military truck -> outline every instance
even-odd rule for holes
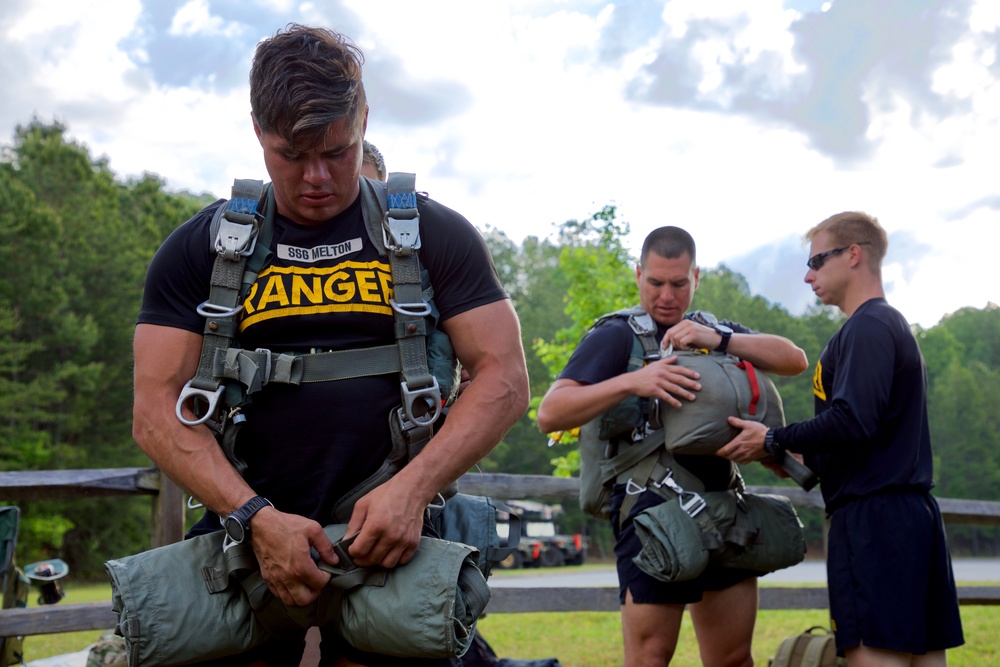
[[[504,501],[520,519],[521,540],[518,549],[507,559],[500,563],[500,568],[513,569],[520,567],[556,567],[564,565],[580,565],[585,562],[587,545],[585,536],[579,533],[571,535],[558,534],[555,520],[561,512],[561,507],[528,500]],[[507,528],[505,517],[499,517],[498,522],[498,531],[503,538]]]

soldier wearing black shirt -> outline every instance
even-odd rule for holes
[[[814,374],[815,418],[774,430],[740,420],[729,420],[743,432],[718,453],[737,462],[750,461],[784,449],[804,456],[805,462],[817,472],[830,523],[828,562],[828,586],[837,646],[851,664],[909,664],[925,666],[946,664],[945,649],[964,643],[949,553],[938,506],[929,492],[932,486],[932,456],[926,404],[926,373],[921,353],[904,317],[885,301],[880,268],[888,246],[887,236],[877,220],[865,214],[848,212],[832,216],[806,234],[812,246],[805,280],[823,303],[838,306],[849,318],[824,349]]]

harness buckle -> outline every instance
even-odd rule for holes
[[[699,494],[691,492],[682,494],[678,499],[681,509],[685,511],[692,518],[696,516],[707,507],[707,501]]]
[[[677,483],[673,478],[673,470],[668,468],[666,474],[663,479],[658,482],[654,481],[652,483],[658,488],[665,486],[675,493],[679,496],[687,494],[686,490]]]
[[[630,477],[627,482],[625,491],[627,495],[638,495],[646,491],[646,487],[638,484]]]
[[[440,415],[442,410],[440,389],[436,378],[432,378],[431,386],[411,391],[405,381],[400,383],[403,400],[403,409],[406,419],[419,426],[428,426],[434,423]],[[419,415],[414,414],[414,404],[420,400],[424,400],[427,410]]]
[[[228,318],[236,315],[243,310],[244,306],[241,304],[231,308],[211,303],[207,299],[196,308],[196,312],[203,317],[208,318],[216,317],[219,318]]]
[[[215,241],[215,249],[217,253],[229,260],[234,261],[240,256],[248,256],[253,253],[256,245],[258,226],[255,218],[253,223],[245,224],[231,221],[224,215],[221,220],[218,232]]]
[[[404,316],[421,317],[425,317],[431,315],[431,307],[426,301],[406,303],[399,303],[390,297],[389,302],[392,309],[396,312]]]
[[[391,217],[387,214],[383,221],[383,241],[386,248],[398,256],[408,256],[421,247],[421,242],[419,232],[419,218],[415,217],[411,219],[402,219]]]
[[[217,389],[213,390],[208,390],[202,389],[192,386],[192,382],[190,379],[182,389],[175,408],[175,413],[179,421],[188,426],[195,426],[205,423],[215,413],[218,402],[224,389],[224,385],[219,385]],[[204,400],[207,404],[207,409],[202,417],[192,420],[187,418],[183,415],[182,408],[188,400],[198,401],[196,400]]]

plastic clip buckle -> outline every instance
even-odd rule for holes
[[[188,381],[182,389],[175,408],[175,413],[179,421],[188,426],[196,426],[204,423],[215,413],[218,402],[224,389],[223,384],[214,390],[208,390],[197,388],[192,385],[192,381]],[[203,416],[194,420],[187,419],[183,414],[182,407],[190,399],[202,399],[207,402],[207,408]]]

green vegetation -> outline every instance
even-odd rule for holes
[[[35,121],[17,128],[11,144],[0,148],[0,319],[0,471],[137,466],[150,465],[131,439],[131,341],[147,263],[164,238],[212,198],[165,191],[163,179],[149,174],[122,182],[111,172],[105,159],[91,158],[86,147],[68,140],[66,126]],[[555,240],[530,238],[518,245],[495,229],[485,234],[499,272],[520,316],[535,401],[542,395],[595,316],[635,301],[633,261],[622,242],[628,228],[610,205],[586,220],[564,222]],[[937,456],[938,496],[1000,501],[1000,414],[990,403],[1000,391],[1000,307],[960,310],[929,330],[917,331],[929,370],[931,426]],[[76,581],[104,580],[102,561],[148,547],[149,499],[89,498],[74,501],[24,502],[18,561],[23,562],[58,556],[70,563]],[[798,317],[750,292],[743,277],[721,266],[705,269],[694,306],[758,329],[786,335],[805,349],[813,363],[841,319],[821,305]],[[574,446],[567,438],[550,450],[529,413],[480,465],[486,471],[541,474],[573,472]],[[789,421],[807,418],[812,411],[811,373],[778,380]],[[960,553],[997,554],[999,533],[995,527],[956,527],[950,534]],[[561,527],[564,532],[588,531],[598,556],[609,553],[606,524],[591,521],[569,506]],[[758,465],[745,470],[750,484],[777,484],[777,480]],[[818,516],[806,519],[816,531]]]
[[[556,656],[564,667],[610,667],[621,664],[622,649],[620,615],[615,612],[581,612],[572,614],[552,613],[504,614],[488,615],[479,622],[479,630],[500,657],[529,659]],[[1000,623],[1000,607],[964,606],[961,613],[967,642],[964,647],[948,652],[951,667],[978,667],[1000,663],[1000,649],[996,641],[996,629]],[[757,665],[764,665],[783,639],[815,625],[828,625],[827,613],[822,610],[785,610],[759,612],[754,641],[754,657]],[[97,640],[103,632],[89,631],[27,637],[25,641],[26,657],[30,660],[80,651]],[[685,616],[674,666],[683,667],[699,665],[696,643],[689,617]],[[94,602],[111,599],[109,585],[77,585],[71,582],[66,585],[66,603]],[[510,576],[516,573],[504,573],[499,576]]]

